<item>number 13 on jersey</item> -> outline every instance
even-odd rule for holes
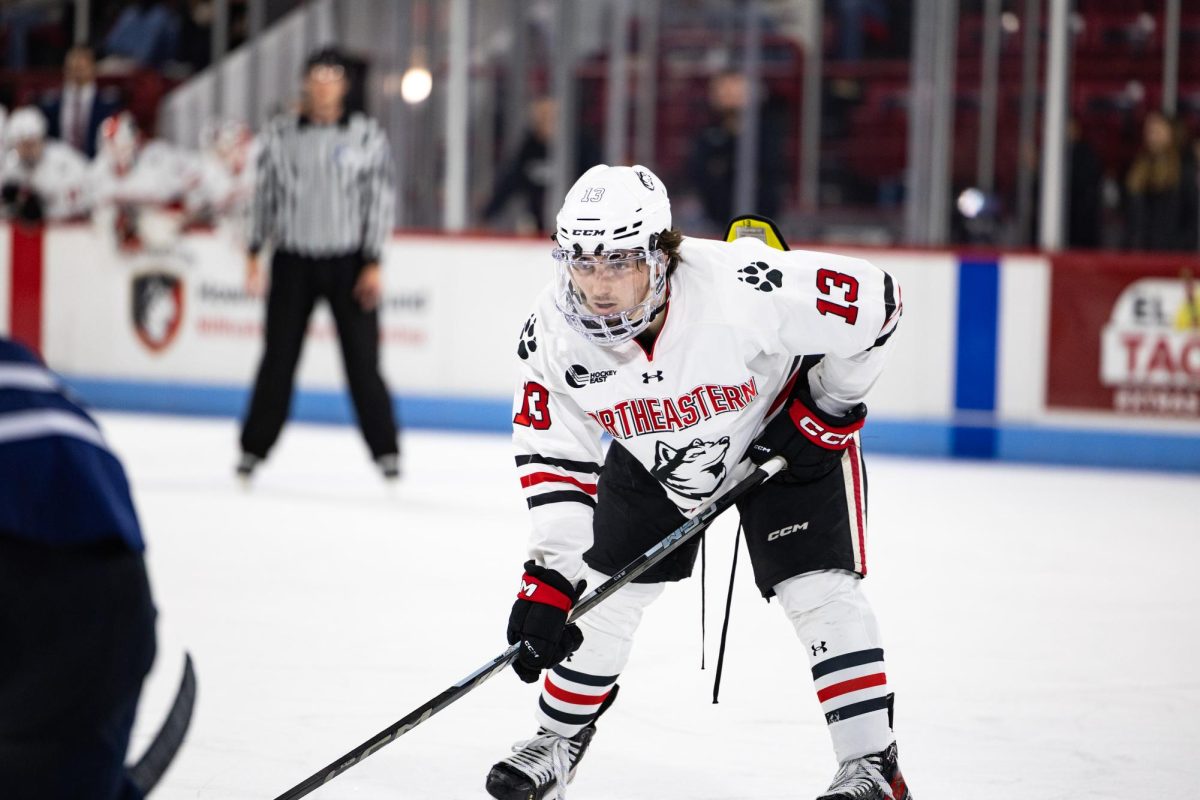
[[[549,391],[542,385],[534,381],[526,381],[523,390],[523,401],[520,409],[513,419],[514,424],[532,428],[536,430],[544,430],[550,428],[551,422],[548,402],[549,398]]]
[[[815,305],[822,315],[834,314],[842,318],[847,324],[854,325],[857,320],[859,309],[856,304],[859,292],[859,284],[857,279],[852,276],[827,269],[820,269],[817,273],[816,282],[817,288],[821,294],[830,296],[835,288],[841,289],[841,295],[846,304],[841,304],[818,298]]]

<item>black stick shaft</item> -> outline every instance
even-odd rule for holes
[[[516,656],[518,646],[512,645],[501,654],[373,737],[277,797],[276,800],[293,800],[304,797],[386,745],[403,735],[462,697],[500,671],[507,667]]]
[[[279,796],[274,800],[296,800],[307,795],[455,702],[508,666],[516,657],[518,645],[511,645],[502,653],[387,728]],[[660,561],[699,532],[715,517],[733,505],[739,497],[780,471],[787,463],[780,457],[775,457],[756,469],[726,493],[703,507],[685,523],[584,597],[572,609],[570,621],[576,620],[615,591]]]

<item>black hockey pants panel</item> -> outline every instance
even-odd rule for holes
[[[126,773],[125,758],[142,684],[155,656],[154,608],[142,556],[117,543],[76,547],[51,547],[0,534],[0,795],[7,800],[140,800],[141,795]]]

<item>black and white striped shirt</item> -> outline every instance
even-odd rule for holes
[[[250,252],[257,253],[269,240],[279,249],[310,257],[328,257],[361,251],[367,263],[377,262],[394,221],[395,193],[394,171],[386,135],[374,120],[357,113],[343,116],[336,124],[318,125],[304,117],[282,116],[272,121],[263,134],[263,144],[259,155],[250,236]]]

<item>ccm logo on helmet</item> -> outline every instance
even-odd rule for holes
[[[828,430],[810,416],[805,415],[799,422],[799,426],[810,438],[831,449],[843,449],[849,446],[853,434],[839,433]]]
[[[788,526],[772,532],[768,534],[767,541],[773,541],[788,535],[792,533],[807,530],[810,522],[806,522],[794,525]]]
[[[571,235],[576,236],[597,236],[602,235],[607,231],[603,230],[581,229],[576,229],[571,231]]]

